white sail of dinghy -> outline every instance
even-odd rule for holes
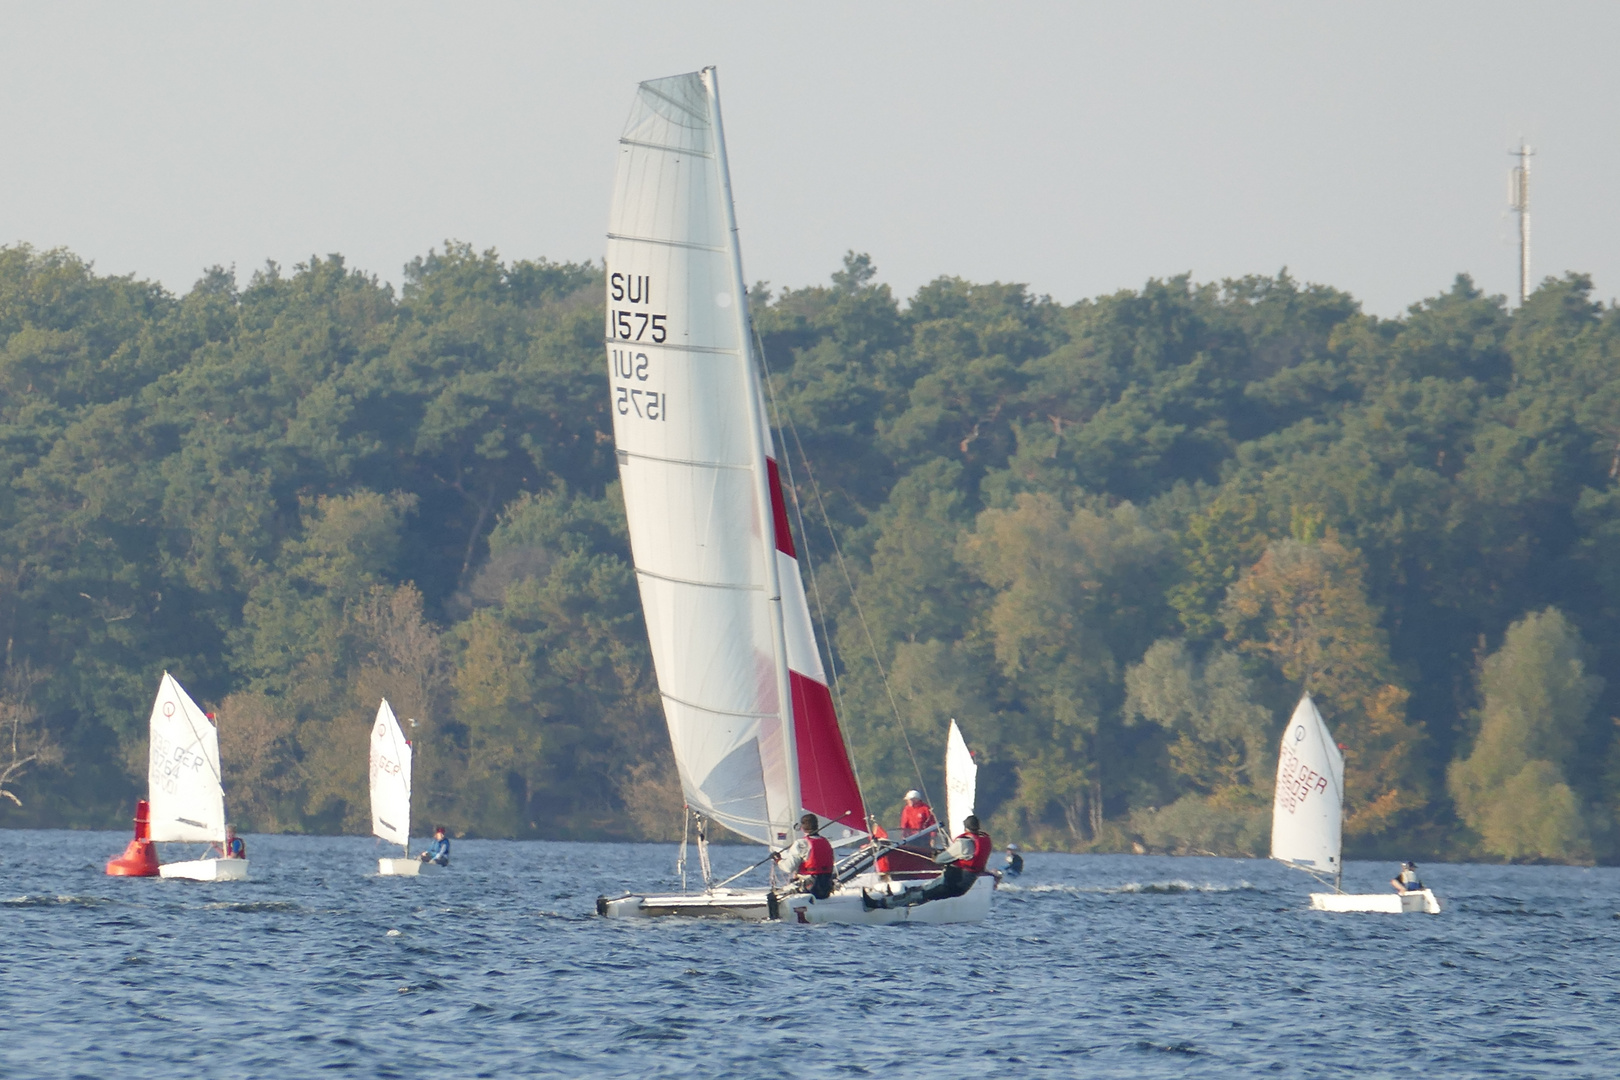
[[[806,603],[765,412],[737,241],[715,71],[709,70],[641,83],[620,146],[607,249],[607,346],[616,448],[633,557],[663,706],[686,802],[692,811],[754,841],[780,848],[793,840],[793,824],[804,809],[834,824],[822,831],[836,843],[865,834],[865,808],[840,731]]]
[[[1303,695],[1282,736],[1274,797],[1271,857],[1319,874],[1330,874],[1337,880],[1342,870],[1340,865],[1344,763],[1343,757],[1309,694]]]
[[[977,766],[966,744],[956,720],[952,718],[948,732],[945,767],[947,823],[950,837],[960,836],[965,830],[964,819],[974,813]]]
[[[170,674],[164,672],[149,721],[149,804],[150,838],[155,842],[226,843],[226,820],[217,729],[212,721]],[[160,864],[159,873],[164,877],[209,880],[246,878],[247,860],[204,859]]]
[[[421,866],[418,860],[409,858],[413,749],[405,736],[389,703],[385,698],[380,704],[371,733],[369,761],[370,795],[373,834],[384,841],[402,845],[406,858],[379,858],[379,873],[386,875],[417,876]]]
[[[164,673],[151,715],[149,729],[149,790],[151,839],[160,842],[225,843],[225,810],[216,727],[168,672]]]

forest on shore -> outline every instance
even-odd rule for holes
[[[1200,284],[1182,276],[1064,306],[1018,285],[938,278],[903,301],[853,252],[825,285],[752,291],[803,559],[845,727],[872,808],[892,824],[904,789],[921,784],[939,799],[945,726],[956,717],[981,763],[979,806],[995,837],[1052,849],[1265,853],[1278,737],[1302,690],[1309,690],[1345,753],[1347,856],[1620,862],[1620,677],[1620,528],[1620,309],[1597,301],[1586,275],[1547,278],[1521,308],[1484,294],[1465,276],[1393,319],[1370,316],[1346,293],[1279,274]],[[628,554],[608,410],[600,267],[514,260],[452,242],[410,264],[398,291],[334,256],[237,277],[214,268],[183,296],[130,276],[103,276],[70,252],[0,247],[0,633],[0,827],[124,827],[145,782],[147,712],[165,669],[217,716],[231,819],[248,831],[367,832],[366,739],[380,696],[414,724],[417,818],[473,836],[640,839],[678,836],[681,810]]]

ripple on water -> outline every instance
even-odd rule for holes
[[[44,907],[98,908],[108,906],[116,902],[108,898],[95,896],[31,894],[0,900],[0,905],[17,908]]]
[[[304,910],[299,903],[291,901],[220,901],[203,905],[204,909],[240,913],[297,912]]]
[[[980,1073],[1131,1078],[1389,1074],[1583,1076],[1620,1075],[1612,1032],[1620,872],[1601,869],[1427,866],[1448,912],[1438,917],[1335,916],[1305,909],[1308,882],[1266,861],[1034,854],[983,926],[882,928],[608,921],[592,915],[595,897],[668,879],[673,846],[462,842],[450,873],[383,884],[374,877],[376,847],[358,838],[254,837],[254,881],[208,885],[109,881],[97,869],[123,835],[14,832],[6,880],[8,1038],[0,1041],[0,1074],[233,1079],[343,1071],[416,1080],[446,1076],[605,1076],[826,1077]],[[1353,863],[1354,892],[1382,888],[1390,867]],[[739,845],[712,849],[720,873],[758,857]]]
[[[1032,885],[1002,884],[997,891],[1035,896],[1047,894],[1059,894],[1075,896],[1102,895],[1154,895],[1211,894],[1258,891],[1247,881],[1232,883],[1195,883],[1184,879],[1152,882],[1127,882],[1110,885],[1081,885],[1050,883]]]

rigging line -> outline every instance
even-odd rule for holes
[[[683,804],[683,833],[678,854],[676,867],[681,879],[681,886],[683,895],[687,892],[687,878],[686,867],[688,839],[692,814],[690,806]]]
[[[792,417],[786,410],[779,410],[779,415],[784,419],[802,460],[825,527],[874,663],[878,672],[920,787],[928,804],[933,805],[904,720],[862,608],[846,561],[833,529],[820,488]],[[770,369],[765,357],[762,340],[756,329],[754,334],[774,404],[775,397]],[[824,624],[823,635],[827,637],[829,652],[832,648],[831,636],[826,634]],[[801,533],[805,532],[801,513]],[[797,495],[795,490],[795,506],[798,511]],[[818,608],[822,604],[818,593]]]

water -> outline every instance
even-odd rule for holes
[[[1036,855],[982,926],[873,928],[602,920],[591,913],[597,893],[672,886],[672,846],[459,841],[453,871],[428,880],[375,878],[375,843],[357,838],[248,837],[254,880],[242,884],[106,879],[100,866],[126,842],[126,834],[8,831],[0,878],[0,1073],[8,1077],[300,1077],[340,1072],[376,1077],[571,1076],[963,1076],[1211,1077],[1392,1075],[1590,1077],[1618,1075],[1620,870],[1430,865],[1423,870],[1448,908],[1442,916],[1332,915],[1307,911],[1303,877],[1264,860]],[[1394,866],[1353,863],[1346,887],[1381,892]],[[719,850],[717,863],[738,868],[754,856],[742,847]]]

